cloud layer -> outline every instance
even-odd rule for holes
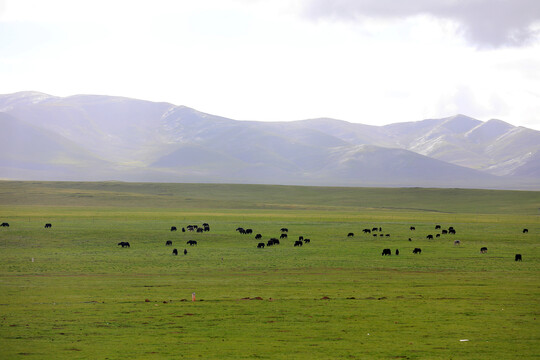
[[[404,1],[382,0],[307,0],[304,5],[304,13],[309,17],[314,19],[327,18],[338,20],[362,21],[363,19],[372,18],[400,19],[422,15],[427,15],[443,20],[448,20],[457,24],[460,32],[470,43],[480,48],[495,48],[509,46],[522,46],[537,39],[540,34],[540,1],[536,0],[411,0]]]

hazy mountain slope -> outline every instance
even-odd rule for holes
[[[44,101],[33,101],[36,96],[20,96],[16,102],[4,98],[4,103],[10,104],[11,108],[7,109],[10,114],[31,124],[54,132],[78,144],[82,147],[98,155],[117,161],[131,161],[135,155],[140,162],[153,152],[154,148],[161,140],[156,131],[159,127],[160,116],[173,106],[165,103],[157,103],[118,97],[86,95],[81,95],[64,98],[49,97]]]
[[[0,95],[1,125],[10,132],[2,134],[0,177],[24,179],[90,179],[142,181],[219,182],[286,184],[373,186],[437,186],[514,188],[524,186],[521,178],[526,178],[529,184],[540,184],[539,166],[540,132],[511,125],[499,120],[483,122],[463,115],[381,126],[354,124],[339,120],[321,118],[288,122],[237,121],[205,113],[183,106],[110,96],[80,95],[63,98],[35,92]]]
[[[10,174],[30,174],[34,172],[43,175],[47,173],[46,177],[54,178],[57,174],[71,179],[77,178],[82,180],[89,171],[95,171],[95,175],[111,165],[107,162],[98,158],[75,143],[55,133],[23,122],[5,113],[0,113],[0,155],[1,177],[6,177]]]

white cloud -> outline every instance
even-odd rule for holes
[[[319,18],[344,19],[352,21],[361,21],[368,18],[404,19],[421,15],[429,15],[437,18],[456,22],[459,26],[459,31],[473,44],[479,47],[484,48],[507,46],[519,46],[527,44],[532,41],[537,41],[540,34],[538,26],[540,19],[540,1],[536,0],[444,0],[440,1],[428,0],[409,0],[405,1],[385,0],[306,0],[304,10],[306,15],[315,19]]]

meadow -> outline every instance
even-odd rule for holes
[[[126,183],[113,182],[0,182],[0,221],[11,225],[0,229],[0,359],[502,359],[540,359],[540,192],[409,188],[339,188],[249,185]],[[280,235],[282,226],[290,230],[280,244],[258,250],[254,234],[261,233],[263,242]],[[209,233],[181,232],[182,226],[210,223]],[[457,234],[425,239],[427,234],[440,234],[437,223],[444,229],[454,226]],[[381,227],[383,236],[362,233],[363,228]],[[312,239],[308,245],[292,247],[299,236]],[[253,228],[253,235],[238,234],[236,227]],[[392,256],[380,256],[384,248],[392,248]],[[513,261],[518,252],[524,257],[522,262]],[[187,240],[197,240],[197,246],[186,245]],[[116,245],[128,240],[129,249]],[[412,254],[415,247],[422,248],[422,254]],[[484,245],[489,251],[483,255],[479,251]],[[173,247],[179,250],[179,256],[172,255]],[[174,246],[164,246],[169,239]]]

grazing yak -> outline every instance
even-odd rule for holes
[[[303,241],[297,240],[297,242],[296,240],[294,244],[295,248],[297,246],[301,246],[303,245]]]
[[[524,233],[528,233],[528,229],[526,228],[524,228],[522,232]]]
[[[480,251],[482,254],[487,253],[487,247],[482,247],[480,250]]]
[[[303,240],[305,244],[306,242],[306,244],[309,243],[310,243],[310,239],[308,238],[307,238]]]
[[[354,233],[350,232],[350,234],[349,232],[347,236],[350,237],[354,237]]]
[[[382,253],[382,257],[383,256],[391,255],[391,250],[387,248],[385,249],[383,249]]]
[[[448,231],[448,235],[449,234],[455,235],[456,234],[456,230],[454,229],[449,229]]]
[[[421,250],[422,251],[420,248],[416,248],[413,250],[413,254],[421,254]]]
[[[287,238],[287,234],[284,233],[280,235],[280,239],[284,239]]]
[[[297,240],[304,240],[304,237],[303,236],[299,236],[299,239]]]
[[[166,246],[172,246],[172,241],[171,240],[167,240],[166,242]]]
[[[121,242],[116,245],[121,246],[123,247],[121,248],[128,247],[129,249],[130,245],[129,242]]]
[[[187,249],[184,249],[184,255],[187,255],[188,252]]]
[[[448,234],[448,230],[442,230],[442,234]]]
[[[190,240],[185,243],[191,246],[196,245],[197,245],[197,241],[193,240]]]
[[[441,226],[440,225],[436,225],[435,228],[435,230],[441,229]]]
[[[257,234],[255,235],[255,239],[261,239],[262,238],[262,234],[258,233],[260,234]]]
[[[363,232],[367,234],[367,233],[371,233],[371,230],[366,228],[362,230]]]
[[[258,243],[257,248],[264,248],[265,246],[265,244],[261,242],[262,243]]]
[[[397,249],[396,248],[395,255],[399,255],[399,250]]]
[[[454,243],[454,245],[460,245],[460,240],[455,240]]]
[[[412,231],[416,230],[414,226],[411,226],[410,229]]]
[[[52,224],[50,223],[46,223],[44,226],[44,228],[52,228]]]
[[[184,227],[182,227],[181,231],[184,232],[186,231]]]
[[[430,234],[425,237],[428,239],[433,239],[433,235]]]
[[[522,255],[520,254],[516,254],[515,257],[515,261],[522,261]]]
[[[9,227],[9,223],[5,222],[4,221],[1,225],[0,223],[0,227]]]
[[[178,255],[178,251],[175,247],[175,249],[173,249],[172,254],[174,255]]]
[[[172,232],[173,231],[177,231],[177,227],[175,226],[171,226],[170,231]]]
[[[288,232],[288,228],[281,228],[280,231],[283,232]]]

